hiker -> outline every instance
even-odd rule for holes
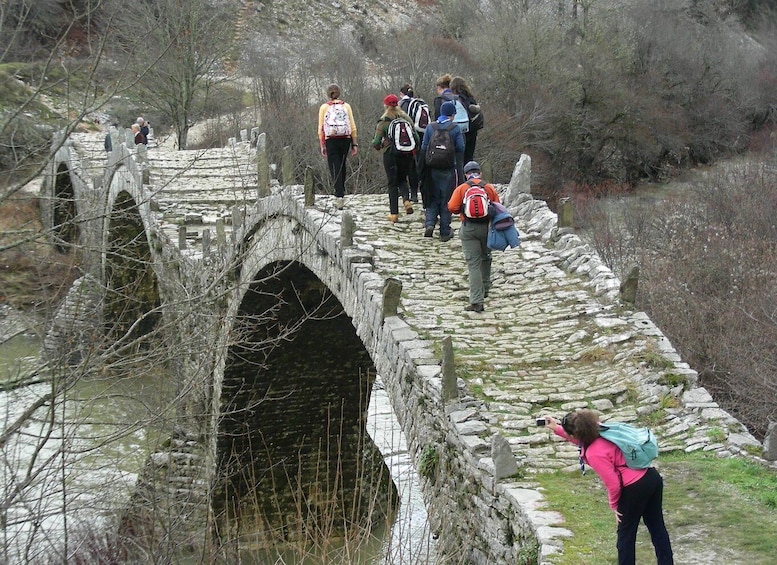
[[[142,144],[147,145],[148,143],[148,138],[150,134],[150,127],[143,117],[138,117],[136,121],[143,139]]]
[[[462,224],[459,230],[463,253],[468,268],[469,292],[469,303],[465,310],[479,313],[484,311],[484,300],[488,295],[491,284],[491,265],[492,261],[491,252],[487,245],[489,229],[488,202],[499,202],[498,196],[492,184],[484,182],[481,177],[481,167],[477,162],[471,161],[464,164],[463,171],[466,181],[457,186],[448,202],[447,206],[451,213],[459,213]],[[485,214],[465,214],[465,207],[467,203],[468,190],[473,187],[479,187],[485,191],[486,200],[485,204]]]
[[[348,154],[355,156],[358,150],[356,125],[350,104],[340,100],[341,90],[337,84],[331,84],[326,88],[327,101],[319,107],[318,133],[321,155],[326,157],[329,171],[334,185],[335,205],[336,209],[342,209],[344,205],[346,165]]]
[[[419,137],[419,147],[422,142],[426,127],[431,120],[429,108],[425,101],[415,96],[414,89],[409,83],[405,83],[400,89],[401,97],[399,101],[399,106],[410,118]],[[409,174],[410,194],[411,202],[418,203],[419,180],[418,173],[418,159],[422,157],[422,153],[419,150],[416,155],[416,162]]]
[[[114,121],[109,127],[106,132],[104,140],[104,148],[107,153],[113,152],[112,133],[118,130],[118,124]]]
[[[140,130],[140,126],[136,123],[131,125],[131,130],[133,135],[134,143],[136,146],[144,143],[144,138]]]
[[[440,116],[441,107],[444,102],[453,99],[453,94],[450,88],[450,84],[452,79],[451,75],[446,73],[439,77],[436,83],[436,95],[433,102],[434,106],[434,119],[437,120]]]
[[[469,130],[464,134],[465,140],[465,149],[463,159],[465,163],[473,160],[478,132],[483,126],[483,116],[482,112],[465,80],[461,77],[457,76],[450,81],[450,91],[457,96],[467,110],[469,118]]]
[[[459,178],[463,180],[462,165],[462,157],[465,144],[463,135],[458,126],[451,119],[455,112],[455,103],[447,101],[441,105],[441,116],[427,126],[421,148],[424,156],[419,161],[420,165],[419,172],[422,199],[426,210],[424,238],[432,238],[438,219],[440,224],[440,242],[446,242],[451,239],[451,213],[448,208],[448,202]]]
[[[673,565],[673,554],[669,537],[664,521],[662,507],[663,479],[655,468],[635,469],[627,467],[622,451],[613,443],[600,436],[600,420],[594,411],[582,408],[565,415],[560,424],[553,417],[546,417],[546,426],[559,436],[581,447],[581,461],[593,468],[604,484],[608,494],[609,504],[616,514],[618,565],[634,565],[636,540],[639,524],[642,519],[649,530],[658,565]]]
[[[435,115],[435,119],[439,118],[442,104],[447,101],[455,102],[455,112],[452,121],[458,125],[462,133],[465,134],[469,131],[470,119],[467,109],[457,94],[454,93],[451,87],[453,79],[450,74],[444,74],[437,79],[436,88],[437,95],[434,100]],[[467,162],[466,159],[461,162]]]
[[[408,182],[408,177],[411,170],[415,168],[415,154],[419,144],[419,138],[413,127],[409,117],[398,105],[398,97],[393,94],[389,94],[383,99],[384,111],[377,123],[374,137],[371,144],[378,151],[383,150],[383,162],[387,178],[389,201],[388,221],[395,224],[398,220],[398,200],[401,196],[406,214],[410,215],[414,212],[410,198],[410,190]]]

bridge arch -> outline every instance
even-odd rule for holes
[[[160,521],[158,536],[179,546],[201,540],[211,524],[220,425],[232,414],[222,400],[241,388],[232,356],[242,353],[232,347],[247,321],[267,310],[253,295],[306,292],[305,300],[335,299],[338,318],[349,319],[348,337],[360,340],[385,385],[421,475],[432,531],[439,534],[441,552],[466,556],[471,563],[514,563],[535,552],[543,558],[557,551],[563,534],[553,513],[542,510],[542,497],[513,476],[516,454],[531,464],[555,468],[574,463],[575,451],[547,445],[547,436],[535,433],[533,413],[595,402],[611,415],[633,415],[637,409],[658,410],[664,394],[681,396],[682,407],[661,428],[670,449],[694,450],[706,445],[718,453],[738,454],[760,445],[702,389],[696,388],[696,376],[644,314],[614,307],[620,282],[574,234],[559,226],[557,216],[528,193],[528,169],[521,169],[522,158],[502,199],[526,232],[521,260],[505,263],[505,273],[526,280],[494,303],[508,309],[502,323],[511,326],[523,304],[543,321],[528,319],[516,348],[487,365],[505,378],[493,386],[508,417],[497,419],[487,405],[458,384],[457,369],[481,371],[481,354],[462,348],[457,360],[445,327],[467,328],[459,313],[438,302],[425,278],[402,277],[408,264],[392,262],[390,245],[408,243],[410,231],[385,226],[385,199],[354,194],[348,208],[359,211],[359,245],[343,242],[340,232],[350,214],[335,210],[329,196],[310,198],[296,187],[274,187],[278,193],[258,200],[259,186],[234,193],[232,186],[215,191],[224,168],[208,166],[210,153],[191,157],[210,177],[189,186],[196,173],[171,183],[168,175],[154,173],[154,167],[169,167],[164,160],[139,163],[124,144],[108,155],[103,183],[86,183],[96,151],[55,158],[42,206],[54,201],[53,180],[60,163],[67,163],[79,211],[89,211],[79,225],[86,249],[100,250],[110,221],[97,222],[126,209],[132,210],[138,241],[145,239],[165,299],[162,307],[174,322],[166,345],[186,393],[171,441],[150,459],[136,488],[140,507],[171,509],[158,515],[177,517],[175,526]],[[578,360],[589,351],[589,337],[597,348],[617,349],[618,366],[602,374],[598,362],[582,368]],[[665,370],[651,368],[639,358],[650,345],[672,364],[671,375],[686,380],[671,389],[661,382]],[[203,243],[189,248],[183,238],[179,202],[189,206],[204,221],[186,226],[186,240]],[[503,347],[502,333],[470,328],[484,346]],[[292,348],[281,353],[278,374],[285,378],[300,353]],[[575,387],[545,392],[546,382],[558,380],[559,367]],[[408,300],[397,315],[397,287],[383,285],[405,281]],[[632,376],[639,389],[641,406],[620,406],[630,396]],[[730,434],[725,443],[708,444],[711,426]],[[217,161],[253,156],[234,149],[216,156]],[[513,387],[511,380],[533,372],[525,387]],[[307,334],[306,354],[324,340]],[[551,351],[552,367],[545,367],[545,352],[536,356],[533,348]],[[569,320],[582,328],[566,340]],[[215,224],[215,246],[204,229]],[[597,396],[579,395],[581,382]],[[163,213],[151,213],[152,194]],[[189,348],[181,348],[176,335],[185,335]],[[85,308],[75,291],[72,307]],[[51,227],[51,209],[44,207],[44,218]],[[550,330],[564,325],[562,334]],[[519,360],[514,371],[511,358]]]
[[[314,523],[319,530],[335,518],[338,528],[346,521],[361,528],[381,522],[392,510],[397,494],[384,460],[366,432],[366,417],[375,371],[371,351],[358,335],[347,306],[358,291],[344,276],[336,256],[324,250],[315,236],[324,226],[307,227],[296,215],[270,214],[266,209],[244,230],[242,252],[236,261],[237,283],[227,309],[224,354],[216,369],[214,398],[217,420],[216,457],[218,484],[214,510],[225,521],[242,519],[241,512],[248,511],[250,520],[263,522],[264,531],[282,531],[285,538],[296,538]]]
[[[76,194],[70,169],[66,163],[60,162],[57,167],[54,181],[52,209],[52,233],[59,251],[64,252],[68,247],[79,243],[79,227],[75,220],[78,214]]]
[[[134,338],[142,336],[152,331],[161,317],[159,308],[161,303],[158,272],[162,271],[159,259],[154,251],[150,218],[151,213],[149,199],[144,194],[142,186],[137,181],[137,177],[122,161],[110,171],[108,189],[105,196],[105,212],[102,221],[103,227],[101,231],[103,236],[101,266],[105,290],[104,318],[111,326],[105,329],[111,334],[120,336],[132,328],[130,337]]]

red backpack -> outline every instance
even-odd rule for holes
[[[489,213],[489,198],[484,186],[475,181],[465,181],[469,185],[464,193],[462,205],[462,211],[465,217],[469,219],[483,219],[488,217]]]

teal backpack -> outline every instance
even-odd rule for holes
[[[653,461],[658,455],[658,443],[655,435],[650,429],[645,427],[639,428],[626,423],[608,422],[600,425],[600,436],[618,446],[623,453],[626,464],[631,469],[644,469],[650,467]]]

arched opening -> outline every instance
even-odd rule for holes
[[[217,443],[220,484],[213,504],[219,519],[222,541],[236,537],[263,546],[316,536],[335,538],[358,531],[367,533],[373,525],[384,522],[396,505],[396,490],[385,463],[365,429],[367,410],[375,374],[373,363],[338,299],[309,269],[296,262],[271,263],[256,275],[239,308],[228,349],[220,402],[222,415]]]
[[[55,179],[53,210],[53,235],[56,241],[57,251],[66,252],[70,246],[78,242],[79,236],[79,229],[75,220],[77,211],[74,191],[68,167],[65,163],[60,163]]]
[[[156,325],[160,316],[158,309],[160,303],[157,280],[152,267],[152,257],[141,218],[134,200],[128,192],[122,190],[117,197],[110,215],[107,236],[105,271],[106,294],[104,312],[109,337],[116,339],[131,331],[129,338],[134,339],[150,333]]]

